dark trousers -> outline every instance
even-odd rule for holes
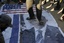
[[[4,38],[1,32],[0,33],[0,43],[5,43]]]
[[[7,0],[8,5],[9,4],[11,0]]]
[[[35,17],[33,10],[33,6],[32,6],[34,2],[36,9],[36,16],[39,21],[41,21],[42,12],[41,1],[43,0],[26,0],[26,4],[29,15],[30,19],[31,18]]]
[[[62,13],[63,15],[64,13],[64,7]]]

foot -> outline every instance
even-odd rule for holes
[[[42,21],[41,22],[40,20],[39,25],[43,25],[43,27],[45,23]]]
[[[61,16],[60,21],[63,21],[63,18]]]
[[[32,18],[27,17],[26,20],[30,20],[35,19],[35,18],[36,17]]]
[[[60,18],[61,21],[64,21],[64,17],[63,14]]]
[[[23,5],[23,3],[21,2],[19,2],[17,3]]]

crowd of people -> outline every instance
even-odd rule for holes
[[[45,8],[49,8],[53,6],[55,7],[52,9],[51,10],[51,11],[58,10],[58,11],[57,15],[58,14],[62,13],[62,16],[60,18],[61,21],[64,21],[64,0],[49,0],[50,4],[48,7]],[[44,3],[44,4],[48,3],[47,0],[45,0]],[[42,1],[42,3],[43,3],[43,2]],[[54,6],[54,5],[55,5],[56,6]]]

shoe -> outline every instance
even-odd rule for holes
[[[26,20],[30,20],[35,19],[35,18],[36,17],[32,18],[27,17]]]
[[[41,22],[40,20],[39,25],[43,25],[43,27],[45,23],[42,21]]]
[[[18,4],[22,5],[24,4],[20,2]]]

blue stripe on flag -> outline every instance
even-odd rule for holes
[[[3,11],[5,9],[9,10],[10,9],[21,9],[21,5],[19,4],[5,4],[3,7]]]
[[[11,36],[10,43],[18,43],[18,38],[19,26],[19,15],[14,15],[13,20],[13,25],[12,32]]]

